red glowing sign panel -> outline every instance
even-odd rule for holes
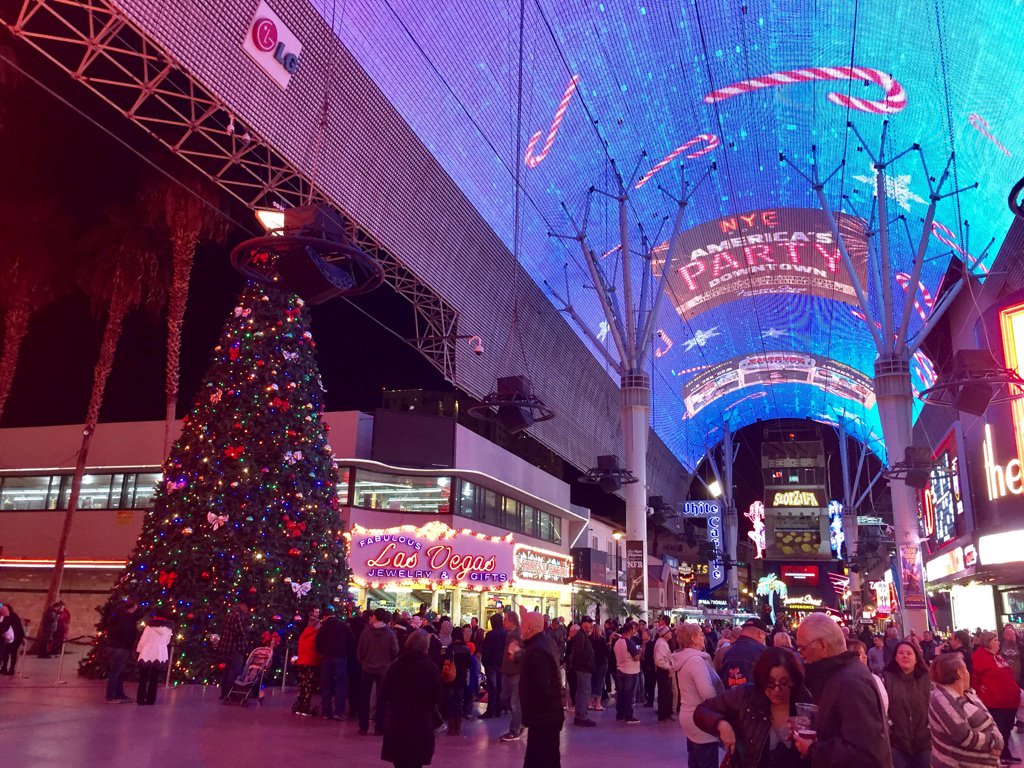
[[[514,578],[514,547],[511,534],[504,537],[492,537],[465,529],[455,530],[437,520],[418,528],[410,525],[394,528],[373,530],[356,525],[345,535],[348,543],[348,559],[354,581],[361,586],[409,586],[454,585],[490,591],[508,586]]]
[[[783,293],[819,296],[856,304],[856,294],[824,213],[813,209],[779,208],[748,212],[716,219],[692,228],[679,236],[679,255],[672,265],[668,287],[678,313],[687,320],[716,307],[739,298]],[[841,213],[836,216],[858,278],[865,285],[867,275],[867,244],[865,226],[861,219]],[[664,259],[667,248],[665,243],[657,253]]]
[[[794,589],[804,586],[811,587],[817,587],[819,584],[819,570],[817,566],[809,565],[793,565],[787,566],[783,565],[780,570],[782,579]]]

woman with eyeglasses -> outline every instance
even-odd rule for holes
[[[718,736],[736,768],[805,768],[809,763],[797,751],[793,743],[789,718],[796,714],[797,703],[811,703],[811,697],[804,685],[804,670],[799,658],[793,651],[783,648],[768,648],[758,659],[753,669],[753,682],[733,688],[699,705],[694,713],[694,723],[703,731]]]

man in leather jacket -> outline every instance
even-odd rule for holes
[[[816,723],[817,736],[813,741],[794,735],[794,742],[801,754],[810,759],[811,768],[893,768],[888,729],[877,689],[870,672],[859,660],[859,654],[846,650],[845,637],[835,622],[825,614],[816,613],[807,617],[797,630],[798,649],[806,663],[806,684],[819,708]]]

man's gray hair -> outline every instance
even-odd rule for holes
[[[822,640],[827,658],[846,652],[846,639],[836,622],[824,613],[812,613],[804,619],[800,626],[808,634],[811,641],[818,639]]]
[[[429,647],[429,636],[427,632],[423,630],[418,630],[411,633],[407,638],[405,644],[405,648],[411,652],[426,653]]]

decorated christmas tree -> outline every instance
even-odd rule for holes
[[[208,373],[165,464],[163,479],[126,569],[100,613],[100,647],[114,607],[133,596],[145,610],[160,608],[172,611],[176,624],[172,669],[175,680],[199,682],[218,681],[220,660],[209,638],[218,632],[227,608],[239,600],[250,606],[255,640],[265,631],[287,633],[305,608],[343,600],[346,575],[337,500],[337,472],[323,421],[324,389],[316,364],[308,310],[300,298],[249,284],[226,323]],[[103,653],[94,651],[81,664],[82,674],[103,675]]]

